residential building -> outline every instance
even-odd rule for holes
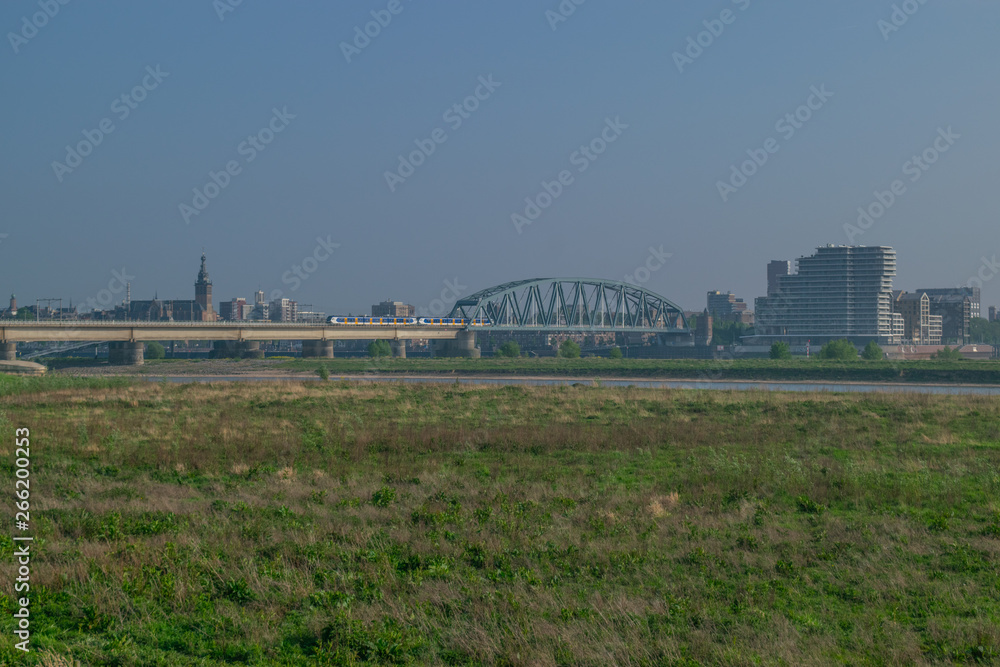
[[[286,298],[282,298],[271,301],[269,309],[270,322],[295,322],[297,319],[297,302]]]
[[[373,305],[371,311],[372,317],[413,317],[415,313],[415,307],[398,301],[391,301],[387,300],[377,304]]]
[[[792,271],[792,262],[785,260],[772,260],[767,267],[767,295],[776,294],[779,288],[779,281],[781,277],[789,275]]]
[[[222,320],[233,321],[241,321],[249,319],[249,316],[252,309],[244,298],[234,298],[229,301],[220,303],[219,316]]]
[[[972,298],[966,295],[952,293],[934,295],[928,294],[931,314],[942,317],[942,342],[949,344],[957,344],[962,345],[970,343],[971,337]]]
[[[920,289],[915,291],[927,293],[929,297],[933,298],[942,296],[955,297],[970,297],[970,318],[980,318],[980,313],[981,289],[977,287],[964,286],[966,287],[944,288]]]
[[[715,291],[707,292],[707,309],[716,321],[732,321],[753,324],[753,313],[747,310],[747,305],[742,298],[738,298],[731,292]]]
[[[893,312],[902,318],[902,330],[899,338],[887,342],[896,343],[904,343],[920,345],[935,345],[941,343],[942,317],[931,313],[930,298],[925,292],[909,293],[897,290],[893,295]]]
[[[762,343],[775,340],[784,340],[795,343],[846,338],[856,341],[873,340],[889,343],[893,335],[892,280],[896,273],[896,255],[893,248],[885,246],[840,246],[828,245],[817,248],[816,254],[796,260],[796,272],[785,275],[776,272],[769,296],[756,298],[756,339]]]

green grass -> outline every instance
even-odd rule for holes
[[[107,383],[42,378],[1,393],[2,434],[27,425],[32,431],[32,512],[37,538],[32,566],[33,647],[89,665],[345,665],[368,664],[497,665],[740,665],[997,663],[1000,650],[1000,399],[975,396],[670,391],[633,388],[355,384],[331,381],[209,384]],[[0,665],[24,659],[13,647],[10,588],[0,593]],[[14,579],[13,542],[0,535],[0,577]],[[10,481],[14,461],[8,455],[0,463]]]
[[[297,359],[280,363],[274,368],[292,371],[314,371],[318,364],[323,364],[332,376],[373,373],[386,374],[447,374],[525,376],[560,376],[620,378],[666,378],[715,380],[905,382],[1000,384],[1000,363],[992,360],[936,361],[827,361],[803,358],[788,360],[753,359],[723,360],[613,359],[591,357],[579,359],[547,358],[421,359],[335,359],[331,360]]]

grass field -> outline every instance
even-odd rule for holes
[[[634,388],[356,384],[337,382],[176,384],[54,377],[22,379],[0,376],[0,429],[8,445],[0,464],[13,490],[13,428],[29,427],[32,441],[32,517],[36,538],[31,580],[33,645],[53,665],[71,657],[86,665],[339,665],[386,664],[477,665],[762,665],[998,663],[1000,653],[1000,399],[970,396],[669,391]],[[13,645],[13,591],[7,584],[0,595],[0,664],[26,664]],[[7,530],[0,537],[0,577],[10,583],[16,572]]]
[[[350,375],[379,374],[527,376],[554,376],[588,378],[644,378],[722,380],[787,381],[919,382],[942,383],[1000,384],[1000,362],[994,360],[936,361],[822,361],[815,358],[784,360],[757,359],[703,360],[629,359],[614,360],[597,357],[570,359],[550,358],[487,358],[477,359],[443,358],[376,359],[364,358],[235,360],[166,360],[148,361],[141,367],[108,367],[105,362],[96,363],[91,359],[46,359],[46,363],[66,374],[93,372],[100,369],[121,374],[160,375],[206,374],[211,375],[269,373],[313,373],[323,365],[333,377]]]

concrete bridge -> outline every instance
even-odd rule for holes
[[[394,356],[405,357],[405,340],[424,339],[440,341],[435,352],[440,356],[478,356],[474,345],[475,331],[459,326],[378,326],[256,322],[189,322],[78,321],[22,322],[4,321],[0,323],[0,360],[15,360],[17,342],[109,342],[109,363],[120,364],[143,364],[144,342],[180,340],[211,340],[225,356],[260,357],[260,341],[299,340],[303,343],[302,356],[309,358],[333,358],[334,340],[388,340]]]

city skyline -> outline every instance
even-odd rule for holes
[[[761,260],[793,259],[824,243],[890,245],[899,251],[899,286],[955,286],[984,276],[983,303],[999,301],[991,236],[998,212],[989,187],[1000,142],[993,120],[1000,99],[991,69],[998,47],[992,39],[1000,8],[983,2],[926,3],[904,20],[894,17],[893,2],[763,3],[742,1],[709,6],[627,8],[586,2],[564,17],[557,3],[509,3],[501,7],[405,3],[373,37],[357,37],[388,4],[266,6],[113,4],[114,10],[70,2],[35,27],[36,2],[9,3],[0,9],[6,44],[0,83],[35,101],[10,108],[0,186],[6,221],[0,225],[0,288],[25,298],[58,297],[86,304],[127,268],[136,295],[188,295],[187,258],[206,248],[214,264],[216,295],[244,296],[258,286],[329,312],[358,312],[387,296],[425,307],[440,296],[533,276],[633,277],[653,253],[667,257],[642,285],[696,310],[708,289],[733,289],[748,299],[766,292]],[[328,257],[303,279],[288,272],[317,252]]]

